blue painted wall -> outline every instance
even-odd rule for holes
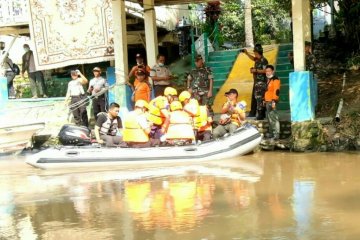
[[[291,122],[300,122],[315,119],[315,109],[317,102],[317,81],[313,77],[313,73],[308,71],[301,71],[297,72],[290,73],[289,86],[290,101],[291,115]]]

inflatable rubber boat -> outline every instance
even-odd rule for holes
[[[209,141],[194,145],[176,146],[166,146],[146,148],[109,148],[91,145],[87,146],[62,146],[49,148],[40,152],[27,157],[26,163],[39,168],[46,169],[63,168],[86,167],[104,167],[124,165],[140,165],[145,166],[149,164],[187,163],[195,163],[203,161],[210,161],[230,158],[246,154],[252,151],[260,144],[262,136],[255,127],[249,124],[241,127],[232,134],[219,139]]]

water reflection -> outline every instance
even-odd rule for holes
[[[357,222],[360,211],[360,177],[357,172],[359,166],[358,155],[348,154],[319,154],[259,153],[237,159],[199,165],[183,166],[165,166],[153,168],[123,169],[94,172],[57,172],[41,171],[24,165],[21,159],[9,161],[0,160],[0,192],[0,239],[175,239],[360,239],[360,229]]]

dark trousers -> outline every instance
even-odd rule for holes
[[[251,97],[251,108],[249,114],[249,116],[254,117],[256,116],[257,108],[257,102],[255,98],[255,83],[254,81],[253,85]]]
[[[96,97],[92,100],[92,104],[95,120],[96,122],[98,113],[102,112],[106,112],[106,99],[104,95],[100,95],[102,96]]]
[[[162,96],[164,95],[164,91],[166,87],[171,86],[169,85],[155,85],[153,86],[154,90],[155,97]]]
[[[13,71],[8,71],[5,73],[6,79],[7,77],[8,91],[8,97],[10,98],[14,98],[15,96],[15,90],[13,85],[13,81],[15,77],[15,73],[11,72]]]
[[[81,106],[77,105],[69,109],[71,110],[74,117],[75,123],[77,125],[81,125],[87,127],[88,127],[88,120],[86,108],[86,104],[81,104]],[[72,105],[82,100],[81,96],[72,96],[71,99],[71,105]]]
[[[44,77],[42,71],[38,71],[34,72],[30,72],[29,75],[30,85],[31,91],[33,96],[38,96],[38,90],[40,95],[46,95],[45,90],[45,86]]]

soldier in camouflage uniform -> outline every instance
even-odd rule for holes
[[[196,69],[191,70],[191,71],[187,77],[187,90],[191,93],[193,98],[197,99],[200,105],[207,105],[211,111],[212,100],[213,82],[213,77],[212,72],[210,68],[205,66],[201,55],[198,55],[195,60]]]
[[[245,48],[243,51],[249,58],[255,62],[254,67],[251,68],[250,71],[253,75],[254,82],[252,94],[252,98],[251,109],[249,115],[250,117],[255,116],[257,120],[263,120],[265,117],[265,108],[263,104],[264,95],[267,87],[266,83],[266,79],[265,70],[268,63],[267,59],[263,55],[263,49],[261,45],[257,44],[254,49],[254,56],[250,55]]]
[[[312,42],[306,41],[305,42],[305,67],[306,69],[304,70],[308,71],[315,72],[315,63],[316,63],[314,55],[312,54],[311,43]]]

